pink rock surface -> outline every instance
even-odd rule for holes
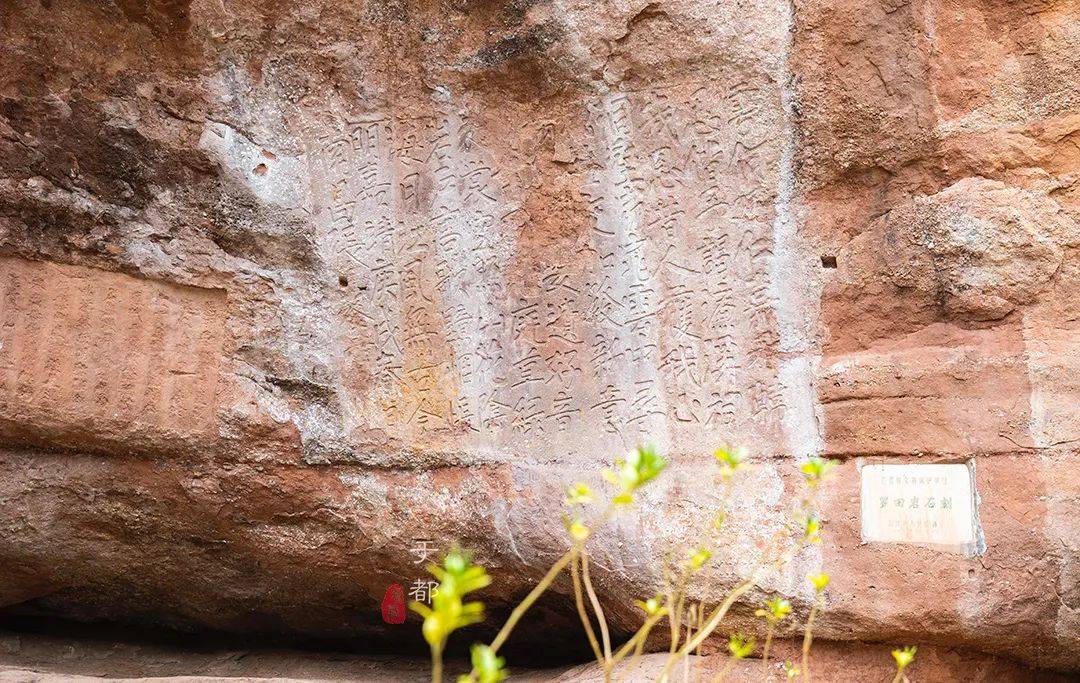
[[[109,3],[15,0],[0,13],[0,378],[0,611],[13,618],[41,617],[296,640],[361,640],[383,647],[418,646],[417,621],[386,625],[379,607],[389,585],[423,577],[412,546],[462,541],[497,577],[486,599],[499,617],[566,547],[558,516],[566,483],[586,478],[644,437],[656,442],[673,464],[639,506],[595,540],[596,577],[619,634],[641,622],[630,602],[659,588],[664,557],[719,500],[708,453],[723,441],[747,443],[760,463],[738,493],[730,545],[717,554],[714,580],[691,587],[694,596],[713,601],[755,565],[797,482],[794,462],[814,453],[846,459],[825,502],[826,542],[762,581],[752,600],[780,591],[808,608],[804,573],[824,569],[835,577],[819,636],[833,641],[914,641],[1020,658],[1040,667],[1080,668],[1080,379],[1080,9],[1070,2],[799,0],[795,2],[528,2],[153,0]],[[985,554],[970,557],[901,545],[860,543],[859,462],[974,462]],[[568,586],[558,584],[522,637],[577,640]],[[753,627],[749,603],[735,610],[734,625]]]

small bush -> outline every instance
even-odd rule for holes
[[[644,615],[642,626],[622,645],[614,644],[590,575],[587,541],[613,517],[632,508],[638,491],[664,473],[668,461],[652,446],[640,446],[602,472],[611,489],[603,496],[582,481],[571,485],[566,494],[563,520],[570,546],[514,610],[490,644],[475,644],[471,651],[471,672],[458,678],[458,683],[498,683],[509,676],[499,652],[524,614],[565,570],[570,572],[575,604],[586,638],[606,682],[618,681],[623,673],[633,669],[651,632],[666,620],[669,632],[668,658],[658,680],[667,683],[678,667],[691,667],[690,653],[700,653],[700,645],[716,631],[734,603],[754,587],[758,570],[783,566],[800,547],[821,542],[822,522],[816,511],[817,494],[836,466],[835,461],[812,457],[799,465],[804,487],[795,509],[782,533],[774,535],[755,572],[731,589],[719,606],[690,601],[686,591],[692,576],[707,569],[714,555],[714,533],[724,526],[728,514],[722,505],[697,543],[677,550],[673,557],[682,557],[661,594],[634,601]],[[454,630],[483,620],[483,605],[477,601],[465,602],[466,595],[488,585],[492,581],[483,568],[473,564],[467,553],[455,548],[448,553],[441,564],[428,568],[441,583],[430,607],[415,602],[410,607],[424,618],[422,632],[431,649],[433,683],[442,682],[442,653]],[[825,592],[831,578],[826,574],[808,575],[815,596],[805,623],[801,663],[785,662],[782,667],[787,679],[811,680],[810,654],[814,621],[825,604]],[[746,448],[725,446],[714,452],[725,503],[738,476],[752,467]],[[765,620],[765,639],[762,649],[762,666],[767,678],[770,649],[777,626],[792,615],[793,607],[789,600],[778,595],[766,601],[755,614]],[[728,639],[729,660],[713,680],[721,681],[735,663],[752,655],[757,649],[755,638],[736,633]],[[905,680],[904,670],[914,659],[915,647],[892,651],[896,664],[895,683]]]

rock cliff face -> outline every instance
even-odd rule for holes
[[[805,572],[824,569],[835,577],[818,635],[831,640],[911,640],[1020,658],[1039,667],[1080,669],[1080,44],[1080,6],[1065,0],[767,0],[755,2],[576,0],[13,0],[0,14],[0,483],[0,611],[8,615],[395,647],[417,639],[415,624],[385,625],[378,606],[388,586],[420,578],[415,546],[461,540],[497,577],[487,601],[498,610],[520,595],[565,547],[558,516],[564,489],[646,437],[668,452],[673,466],[640,507],[596,540],[597,577],[619,631],[636,627],[629,599],[656,591],[665,554],[717,500],[709,453],[721,440],[748,443],[761,463],[739,493],[735,540],[720,555],[714,583],[693,590],[711,600],[758,562],[758,540],[780,525],[796,459],[819,453],[845,460],[825,502],[827,541],[760,583],[806,604]],[[985,552],[969,557],[924,547],[860,542],[858,466],[863,462],[956,462],[973,460]],[[539,606],[547,637],[574,623],[564,591]]]

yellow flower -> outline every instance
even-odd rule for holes
[[[808,515],[803,519],[804,527],[804,542],[815,544],[821,542],[821,538],[820,534],[821,528],[821,521],[814,515]]]
[[[723,446],[715,451],[714,454],[719,466],[722,479],[729,479],[738,471],[745,467],[745,461],[747,457],[747,449],[744,447]]]
[[[828,478],[838,463],[834,460],[825,459],[818,457],[812,457],[806,462],[802,464],[800,468],[808,485],[812,487],[815,487]]]
[[[897,665],[897,669],[901,671],[911,664],[914,659],[917,648],[914,646],[909,646],[892,651],[892,655]]]
[[[650,616],[654,615],[661,611],[663,606],[660,596],[655,596],[644,601],[640,600],[634,601],[638,606]]]
[[[691,555],[687,561],[687,567],[692,571],[697,571],[711,558],[712,554],[708,549],[703,548],[699,548]]]
[[[756,610],[755,615],[760,617],[764,617],[769,621],[774,622],[778,622],[784,619],[791,611],[792,607],[789,600],[777,596],[765,602],[765,608]]]
[[[830,581],[830,576],[826,573],[820,573],[818,574],[811,574],[806,577],[813,585],[817,593],[822,593]]]
[[[565,520],[565,524],[568,532],[575,541],[583,542],[588,538],[591,532],[590,528],[578,518],[570,520],[570,519]]]
[[[566,502],[568,505],[579,504],[586,504],[591,503],[594,499],[594,495],[590,487],[586,484],[582,482],[577,482],[570,486],[567,492]]]

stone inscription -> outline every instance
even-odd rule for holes
[[[980,540],[976,506],[976,497],[972,468],[965,464],[879,464],[862,466],[861,471],[861,502],[862,538],[864,542],[931,544],[952,551],[972,554],[979,551]]]
[[[108,437],[140,432],[189,434],[210,431],[215,425],[215,405],[225,309],[225,292],[149,281],[117,273],[82,267],[0,256],[0,415],[8,432],[34,433],[40,436],[81,432]]]
[[[351,427],[364,432],[373,429],[413,441],[451,435],[446,443],[547,448],[593,444],[609,452],[645,436],[662,441],[751,437],[778,444],[784,407],[774,355],[777,332],[771,283],[773,206],[779,150],[769,120],[778,110],[766,92],[741,81],[725,87],[693,85],[600,97],[586,110],[583,156],[597,160],[579,177],[589,234],[569,238],[528,273],[510,273],[518,234],[531,228],[522,210],[524,169],[495,162],[466,113],[448,104],[428,117],[327,116],[322,106],[304,125],[322,254],[343,282],[360,283],[335,302],[334,316],[344,323],[341,346],[353,373]]]

